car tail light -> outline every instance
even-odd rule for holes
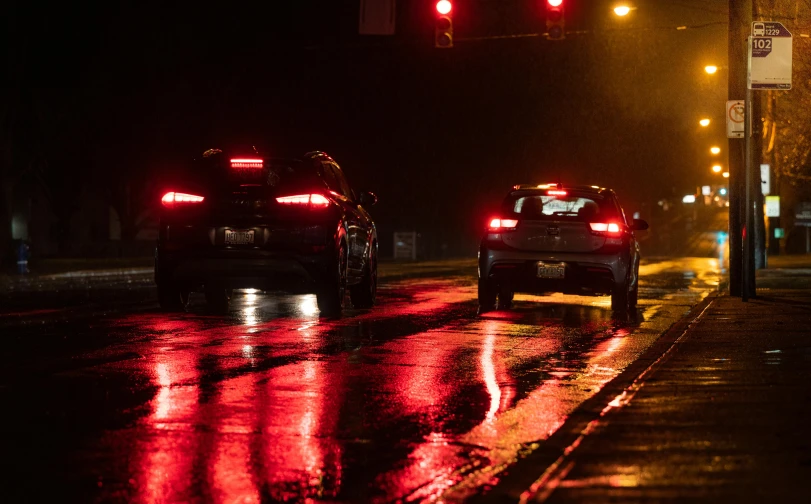
[[[488,231],[491,232],[499,232],[515,230],[519,221],[515,219],[508,219],[494,218],[489,222]]]
[[[303,194],[301,195],[295,195],[276,198],[277,202],[284,205],[298,206],[314,208],[325,208],[329,206],[330,200],[321,194]]]
[[[251,158],[237,158],[235,159],[231,159],[230,162],[231,168],[240,169],[259,169],[263,168],[263,159]]]
[[[592,232],[596,234],[611,236],[620,236],[622,232],[622,227],[617,223],[612,222],[610,223],[589,223]]]
[[[161,203],[168,208],[172,208],[177,205],[194,204],[204,202],[204,197],[185,193],[175,192],[166,192],[161,199]]]

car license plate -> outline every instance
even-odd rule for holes
[[[558,279],[564,278],[565,274],[565,263],[552,263],[538,262],[537,267],[537,277],[541,278]]]
[[[254,243],[254,230],[233,230],[225,229],[225,244],[230,245],[245,245]]]

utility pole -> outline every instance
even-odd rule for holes
[[[743,232],[746,213],[745,202],[746,172],[745,168],[746,152],[746,139],[733,138],[728,140],[729,166],[729,247],[730,295],[743,296]],[[752,20],[752,0],[729,0],[729,16],[728,63],[729,67],[728,100],[741,100],[747,96],[747,79],[748,37]],[[751,133],[750,118],[750,103],[745,103],[746,136]]]

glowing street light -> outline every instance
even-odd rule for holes
[[[631,10],[630,6],[624,5],[618,5],[620,6],[616,6],[613,10],[616,15],[622,17],[628,15]]]
[[[721,175],[725,178],[729,178],[730,175],[729,172],[725,172]]]
[[[714,65],[708,65],[704,67],[705,72],[708,74],[714,74],[718,71],[718,67]]]
[[[704,118],[700,120],[699,123],[702,127],[706,127],[709,126],[710,122],[710,119],[706,118]]]
[[[722,170],[722,166],[717,164],[712,167],[712,171],[716,173],[720,173]]]
[[[714,155],[718,155],[719,154],[721,149],[718,147],[716,146],[714,146],[710,148],[710,152]]]

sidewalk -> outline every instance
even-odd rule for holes
[[[115,272],[128,271],[134,269],[153,268],[154,258],[150,256],[143,257],[111,258],[74,258],[66,259],[58,258],[32,259],[29,264],[29,273],[24,276],[10,270],[0,272],[0,281],[24,277],[36,278],[44,276],[77,274],[83,272],[93,272],[97,274],[107,272],[111,274]]]
[[[42,260],[32,265],[30,273],[23,275],[8,273],[0,273],[0,290],[13,291],[33,286],[41,287],[54,282],[62,284],[74,282],[82,282],[81,288],[88,281],[106,281],[117,277],[130,276],[153,276],[154,260],[151,256],[138,258],[104,259],[56,259]],[[378,265],[378,276],[381,280],[390,281],[401,279],[442,275],[476,275],[477,260],[474,258],[448,259],[429,261],[403,261],[381,260]]]
[[[811,308],[811,255],[771,258],[768,269],[758,272],[758,297],[746,303],[727,295],[711,296],[695,309],[686,322],[663,336],[654,356],[644,356],[632,376],[620,375],[620,384],[612,383],[559,430],[531,461],[517,466],[496,490],[480,500],[491,502],[516,502],[520,496],[530,502],[811,502]]]

